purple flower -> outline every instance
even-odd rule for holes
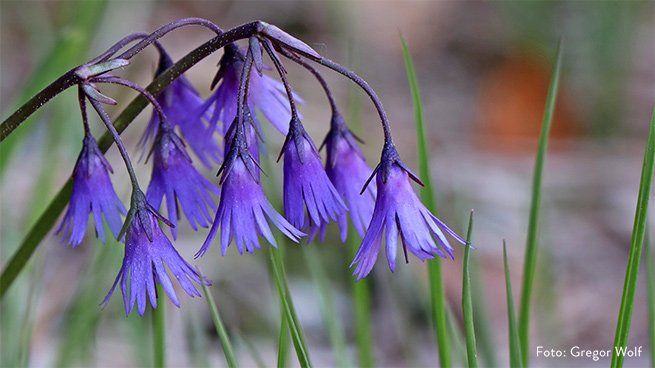
[[[402,162],[392,144],[386,144],[383,152],[382,161],[376,169],[378,191],[373,215],[366,234],[351,266],[357,264],[354,274],[358,275],[357,280],[366,276],[371,270],[376,260],[382,240],[382,234],[384,229],[386,237],[386,253],[389,266],[393,273],[395,269],[398,236],[400,235],[406,260],[408,251],[423,261],[434,258],[434,254],[445,258],[444,253],[438,248],[437,243],[452,257],[452,248],[441,229],[443,229],[461,243],[466,244],[464,240],[447,227],[443,222],[430,213],[417,197],[410,184],[409,177],[419,181],[406,167]]]
[[[166,195],[166,205],[168,212],[168,216],[173,226],[171,230],[174,240],[177,235],[178,203],[193,229],[197,231],[197,226],[206,227],[211,223],[211,215],[208,209],[216,210],[216,206],[209,192],[219,195],[219,189],[195,170],[182,142],[169,127],[161,128],[153,149],[154,159],[151,180],[147,190],[146,199],[157,211],[161,206],[162,200]]]
[[[101,304],[106,306],[119,280],[127,316],[131,312],[136,301],[138,308],[139,314],[143,315],[146,305],[146,297],[148,297],[153,308],[157,309],[157,296],[155,284],[160,283],[175,306],[180,307],[173,285],[165,269],[164,263],[182,287],[191,297],[200,295],[191,281],[201,284],[211,285],[199,273],[182,258],[162,231],[157,220],[158,214],[151,208],[146,208],[145,199],[142,199],[136,210],[131,210],[131,222],[127,230],[125,248],[125,254],[122,265],[113,285]],[[139,194],[143,198],[143,193]]]
[[[221,146],[214,140],[214,130],[207,126],[203,119],[209,119],[211,110],[204,110],[201,114],[196,113],[204,103],[193,86],[183,74],[175,80],[159,94],[156,98],[169,122],[173,127],[178,126],[183,137],[200,161],[208,168],[212,167],[212,161],[220,163],[222,159]],[[160,120],[158,113],[154,111],[144,134],[141,138],[139,144],[143,146],[144,154],[149,148],[150,142],[154,140],[158,132]],[[169,57],[162,49],[157,76],[174,64]]]
[[[89,212],[93,214],[97,236],[105,243],[105,237],[102,219],[103,214],[114,236],[117,236],[122,226],[121,213],[125,214],[126,210],[114,190],[108,173],[113,171],[108,162],[97,146],[96,140],[90,135],[86,135],[83,141],[83,146],[73,171],[73,187],[68,208],[63,220],[56,232],[57,234],[65,227],[62,243],[70,235],[68,245],[76,246],[80,244],[86,232]]]
[[[220,81],[219,85],[213,94],[198,111],[202,113],[213,107],[213,115],[210,121],[210,127],[216,127],[219,120],[224,123],[223,133],[227,132],[228,126],[235,118],[237,110],[237,96],[240,77],[244,66],[245,56],[236,44],[229,44],[224,49],[224,54],[219,63],[219,69],[212,83],[212,87]],[[256,73],[251,73],[250,78],[248,104],[254,113],[253,107],[257,107],[278,131],[286,136],[288,129],[288,123],[291,116],[290,109],[283,84],[265,75],[260,76]],[[294,96],[296,101],[303,102],[298,96]]]
[[[264,236],[272,246],[277,247],[275,240],[271,232],[267,219],[271,221],[281,232],[295,242],[305,234],[295,228],[273,208],[267,199],[259,183],[258,168],[248,150],[242,130],[238,131],[233,141],[225,162],[219,173],[224,172],[221,181],[222,188],[220,201],[214,222],[206,240],[195,257],[203,256],[209,248],[219,228],[221,229],[220,243],[222,256],[224,255],[233,237],[239,251],[242,255],[245,247],[248,252],[253,253],[255,248],[260,249],[258,235]]]
[[[349,209],[351,219],[356,231],[363,238],[372,216],[377,192],[375,182],[368,186],[363,193],[359,192],[373,172],[367,164],[354,136],[345,125],[340,114],[335,114],[332,119],[332,128],[324,142],[327,152],[327,161],[325,167],[327,175],[338,192],[345,201]],[[346,213],[341,213],[337,220],[341,230],[341,238],[342,242],[346,241],[348,226]],[[326,228],[323,224],[322,231]]]
[[[321,162],[320,157],[311,139],[305,131],[298,119],[294,117],[290,124],[290,130],[281,152],[284,156],[284,200],[285,216],[295,227],[303,229],[305,225],[305,206],[306,206],[309,219],[307,225],[311,228],[319,227],[323,223],[328,223],[330,219],[335,220],[337,216],[345,214],[346,206],[327,176]]]

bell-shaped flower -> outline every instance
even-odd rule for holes
[[[121,214],[125,214],[126,210],[114,190],[108,172],[113,172],[110,165],[98,147],[95,139],[90,135],[86,135],[83,142],[83,146],[73,171],[73,186],[69,205],[63,220],[56,233],[64,231],[62,242],[68,237],[68,245],[76,246],[81,243],[87,228],[89,213],[93,214],[96,233],[104,244],[105,236],[102,218],[103,214],[114,237],[118,235],[122,225]]]
[[[452,248],[443,232],[447,232],[462,244],[468,243],[456,234],[426,208],[417,197],[409,181],[410,177],[420,183],[415,175],[402,163],[393,144],[387,143],[383,151],[381,162],[376,169],[377,195],[375,206],[370,225],[351,266],[357,264],[353,275],[357,275],[358,280],[368,275],[376,261],[381,244],[384,230],[386,242],[386,256],[392,273],[395,269],[397,252],[398,236],[400,236],[406,261],[408,251],[422,261],[433,259],[435,255],[445,257],[439,246],[452,258]]]
[[[145,312],[147,298],[153,308],[157,309],[157,299],[156,284],[161,284],[164,290],[175,306],[181,307],[170,278],[165,268],[166,267],[190,297],[201,296],[193,283],[210,285],[209,281],[205,279],[188,263],[183,259],[160,228],[158,218],[165,221],[153,208],[146,204],[142,193],[138,193],[141,198],[128,216],[126,232],[125,253],[121,268],[112,287],[101,305],[106,306],[110,299],[116,286],[120,282],[120,286],[123,296],[126,315],[130,314],[136,302],[140,316]]]
[[[196,156],[206,167],[211,168],[212,162],[221,163],[223,150],[214,137],[215,130],[210,128],[206,122],[211,116],[211,109],[205,110],[201,113],[197,113],[203,105],[204,101],[187,78],[182,74],[162,91],[156,98],[162,109],[169,123],[174,127],[179,127],[180,133]],[[154,111],[144,134],[138,143],[143,146],[143,155],[150,149],[151,144],[156,138],[160,123],[159,115]],[[159,65],[156,75],[160,74],[173,65],[171,58],[161,49]]]
[[[281,152],[284,156],[284,186],[283,184],[285,216],[296,228],[303,229],[307,226],[311,228],[316,228],[345,213],[347,209],[339,194],[330,181],[321,163],[320,156],[313,142],[298,119],[294,117],[290,124],[289,132]],[[308,223],[305,222],[305,208],[308,215]]]
[[[152,177],[147,190],[146,197],[148,201],[155,209],[159,210],[164,196],[166,196],[166,205],[169,219],[174,226],[170,229],[175,240],[177,236],[178,203],[193,229],[197,231],[197,226],[208,227],[211,222],[211,215],[208,208],[215,212],[216,206],[210,194],[211,192],[219,196],[220,190],[208,180],[198,173],[186,151],[183,143],[175,134],[170,127],[170,125],[164,124],[165,127],[160,127],[158,135],[152,151],[153,161]]]
[[[212,83],[212,87],[218,83],[218,86],[215,91],[198,111],[199,115],[211,110],[213,114],[210,120],[210,127],[216,127],[219,120],[224,124],[222,133],[225,133],[236,116],[237,110],[237,99],[240,77],[244,67],[245,55],[236,44],[228,44],[224,49],[224,53],[219,63],[219,69]],[[253,113],[256,106],[276,129],[286,136],[288,129],[288,123],[291,116],[290,107],[284,87],[282,83],[264,74],[251,73],[249,88],[248,105]],[[303,102],[297,95],[293,95],[296,102]]]
[[[327,153],[327,160],[325,166],[325,170],[330,180],[347,205],[350,213],[350,218],[357,233],[363,238],[372,216],[377,192],[375,182],[368,185],[364,192],[360,192],[367,180],[372,175],[372,170],[367,164],[354,136],[346,126],[340,114],[335,113],[332,118],[332,127],[326,138],[324,143]],[[338,215],[337,221],[341,230],[341,239],[343,243],[346,239],[348,227],[348,216],[344,213]],[[325,225],[321,225],[324,232]]]
[[[259,183],[258,167],[256,162],[248,150],[247,144],[242,130],[237,130],[224,164],[218,173],[222,172],[221,183],[222,187],[220,201],[213,224],[207,238],[195,257],[203,256],[208,250],[220,227],[220,236],[221,252],[224,256],[233,237],[239,252],[243,254],[244,248],[251,253],[260,248],[258,236],[263,236],[272,246],[277,247],[267,219],[271,222],[285,235],[296,243],[304,234],[292,225],[274,209],[266,197]]]

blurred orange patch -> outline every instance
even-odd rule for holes
[[[520,52],[511,55],[489,71],[481,83],[475,134],[478,144],[483,148],[511,153],[533,152],[536,147],[540,133],[550,79],[553,66],[528,53]],[[550,140],[573,138],[578,132],[578,125],[569,107],[569,103],[563,90],[564,80],[561,78],[550,134]]]

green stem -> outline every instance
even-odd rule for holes
[[[647,227],[645,244],[646,248],[646,273],[648,300],[648,308],[650,335],[650,347],[651,357],[650,356],[651,366],[655,367],[655,259],[653,253],[653,245],[650,236],[650,229]]]
[[[277,367],[282,368],[286,367],[287,354],[288,348],[288,332],[289,330],[287,318],[284,307],[281,304],[280,308],[281,314],[280,329],[278,345],[278,354]]]
[[[221,342],[228,367],[233,368],[239,367],[237,360],[228,335],[221,318],[216,304],[212,295],[206,284],[203,283],[202,286],[204,294],[211,312],[217,333]]]
[[[462,299],[462,307],[465,330],[466,343],[468,363],[469,367],[478,367],[476,342],[473,313],[473,307],[471,293],[471,285],[469,269],[470,245],[467,243],[465,250],[463,265],[463,276]],[[473,225],[473,211],[471,211],[466,239],[470,244]]]
[[[302,248],[304,256],[318,292],[319,300],[334,356],[336,366],[341,367],[346,367],[350,366],[348,359],[344,332],[330,290],[328,277],[321,262],[320,256],[315,246],[309,245]]]
[[[611,367],[622,367],[625,355],[618,352],[618,349],[626,349],[637,283],[642,246],[644,241],[648,207],[655,165],[655,111],[654,109],[651,122],[643,164],[635,217],[629,254],[621,303],[620,310],[618,317]]]
[[[423,181],[424,185],[421,189],[421,198],[427,209],[436,215],[436,204],[433,193],[429,169],[429,151],[427,146],[420,92],[411,57],[404,39],[400,36],[409,83],[414,107],[419,167],[419,175]],[[439,352],[440,367],[451,367],[451,355],[447,324],[445,293],[440,259],[427,260],[428,268],[432,314]]]
[[[554,112],[561,71],[562,51],[562,41],[560,40],[557,51],[556,60],[549,87],[542,124],[542,128],[535,162],[532,185],[532,195],[523,271],[522,288],[520,298],[519,327],[519,335],[521,339],[522,357],[522,366],[528,366],[529,358],[529,329],[531,296],[535,273],[538,248],[538,231],[539,213],[541,201],[542,180],[545,157],[548,143],[548,138]]]
[[[370,323],[370,311],[371,307],[370,296],[370,278],[362,279],[357,282],[355,277],[350,277],[353,295],[354,303],[355,336],[358,352],[359,367],[373,367],[375,363],[373,348],[373,344],[372,331]],[[352,225],[349,225],[349,232],[347,240],[349,255],[349,259],[354,259],[360,245],[360,241]]]
[[[521,347],[517,325],[511,281],[510,273],[507,256],[505,241],[503,241],[503,249],[504,265],[506,285],[508,320],[509,343],[510,347],[510,367],[524,367],[523,363]]]
[[[276,283],[285,314],[287,318],[292,339],[297,355],[301,367],[312,367],[309,356],[304,333],[300,324],[289,290],[280,250],[276,249],[271,249],[271,262]]]
[[[153,324],[154,366],[158,368],[162,368],[166,366],[166,350],[165,346],[166,342],[166,338],[165,307],[165,300],[160,299],[158,304],[157,309],[153,310]],[[157,295],[165,295],[162,285],[158,283],[157,288]]]

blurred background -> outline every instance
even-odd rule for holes
[[[536,346],[567,350],[574,346],[592,350],[610,350],[613,341],[628,254],[644,147],[655,97],[655,10],[654,2],[513,1],[491,2],[421,1],[29,1],[1,1],[0,6],[0,109],[3,119],[27,99],[68,70],[91,59],[131,32],[149,32],[182,17],[205,17],[225,30],[257,18],[276,25],[307,43],[320,53],[358,73],[376,90],[388,113],[399,152],[409,167],[417,171],[413,109],[399,38],[402,33],[412,54],[421,89],[439,217],[462,235],[471,209],[475,209],[472,262],[473,281],[485,297],[474,299],[474,307],[489,316],[496,364],[508,365],[506,301],[502,259],[502,240],[507,240],[515,299],[519,294],[530,201],[531,177],[547,91],[558,42],[563,39],[563,71],[544,174],[537,274],[535,281],[531,352],[533,366],[608,366],[609,360],[537,358]],[[60,236],[46,236],[23,273],[1,303],[1,365],[54,366],[151,366],[150,317],[125,316],[120,294],[115,295],[105,310],[98,307],[119,269],[124,249],[114,241],[103,246],[89,230],[84,242],[74,250],[60,243]],[[74,89],[57,97],[0,145],[1,235],[3,268],[34,221],[70,175],[81,146],[82,132]],[[270,366],[276,359],[279,319],[277,295],[268,270],[268,244],[254,254],[240,255],[232,246],[222,258],[215,243],[205,258],[192,260],[208,230],[194,233],[184,221],[175,245],[181,254],[213,281],[212,291],[243,366],[254,366],[257,354]],[[414,258],[391,274],[382,257],[370,276],[376,364],[380,366],[434,366],[439,362],[429,312],[426,265]],[[285,245],[290,286],[316,366],[335,365],[320,312],[317,294],[300,247],[318,247],[347,337],[350,361],[356,363],[352,306],[349,252],[339,240],[336,226],[330,226],[324,243]],[[224,360],[205,299],[182,297],[180,310],[167,301],[169,365],[174,366],[223,366]],[[377,116],[368,99],[344,78],[327,70],[323,72],[344,112],[366,143],[364,150],[371,167],[376,165],[383,142]],[[321,142],[329,126],[330,110],[322,90],[308,72],[286,62],[293,89],[303,96],[304,123],[315,142]],[[458,248],[455,259],[443,261],[447,298],[459,329],[461,325],[462,248]],[[163,37],[162,43],[176,60],[213,36],[199,27],[187,27]],[[628,346],[648,346],[647,308],[644,275],[641,271]],[[142,51],[120,75],[144,86],[150,82],[158,61],[155,50]],[[220,51],[186,73],[203,97],[210,96],[209,85],[215,73]],[[113,183],[121,199],[128,204],[130,187],[119,155],[113,147],[107,155],[115,171]],[[132,154],[151,112],[147,110],[122,134]],[[103,92],[120,102],[108,111],[113,119],[135,95],[129,90],[102,86]],[[266,136],[271,159],[277,156],[284,138],[267,125]],[[281,196],[281,163],[268,168],[270,189]],[[139,163],[138,173],[144,188],[150,177],[149,164]],[[626,360],[625,366],[649,366],[646,354]],[[98,118],[90,118],[95,134],[104,132]],[[217,169],[204,173],[212,179]]]

